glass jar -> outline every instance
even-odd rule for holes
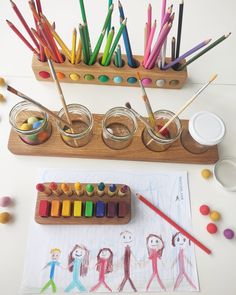
[[[195,154],[200,154],[205,152],[212,146],[219,144],[223,140],[225,133],[225,126],[223,120],[213,113],[206,111],[202,111],[197,113],[189,120],[188,129],[184,129],[181,135],[181,143],[184,148],[188,151]]]
[[[10,123],[15,131],[20,137],[22,141],[30,145],[38,145],[43,143],[50,137],[52,128],[48,118],[48,114],[44,112],[36,106],[26,101],[22,101],[15,105],[11,110],[9,115],[9,119]]]
[[[134,135],[137,129],[137,124],[136,119],[133,113],[128,109],[124,107],[116,107],[109,110],[104,116],[102,123],[102,134],[103,140],[106,145],[112,149],[119,150],[123,149],[130,145],[132,141]]]
[[[57,121],[57,127],[61,135],[62,140],[69,146],[74,147],[81,147],[87,145],[90,141],[92,137],[93,117],[91,113],[85,106],[78,104],[68,104],[67,107],[71,121],[73,126],[73,130],[68,126],[67,126],[62,122]],[[63,107],[59,112],[58,116],[66,121],[67,121],[67,118]]]
[[[143,131],[142,136],[142,140],[145,146],[149,149],[155,152],[159,152],[167,150],[171,145],[173,143],[179,138],[181,131],[181,122],[180,120],[177,116],[170,124],[162,133],[162,135],[159,135],[153,131],[153,130],[146,127]],[[157,126],[159,130],[171,119],[172,119],[175,114],[173,112],[166,110],[159,110],[155,112],[154,113],[155,120],[156,122],[156,126]]]

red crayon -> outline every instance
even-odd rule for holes
[[[39,192],[43,193],[48,196],[52,194],[52,193],[51,189],[47,188],[44,184],[40,183],[39,182],[36,186],[36,188]]]

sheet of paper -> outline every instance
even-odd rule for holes
[[[191,232],[191,214],[188,187],[187,172],[147,174],[106,171],[90,171],[50,169],[41,171],[39,182],[86,182],[123,183],[130,186],[132,193],[132,218],[130,224],[123,225],[41,225],[33,221],[30,229],[25,262],[25,266],[22,285],[22,293],[35,294],[42,292],[47,293],[57,292],[58,294],[80,292],[84,291],[91,292],[133,292],[184,291],[198,291],[199,288],[194,246],[189,240],[180,234],[170,225],[147,207],[136,198],[135,193],[140,193],[169,216],[186,230]]]

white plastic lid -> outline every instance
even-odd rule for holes
[[[219,118],[216,114],[206,111],[202,111],[197,113],[190,119],[189,124],[189,132],[194,140],[198,142],[200,144],[208,146],[212,146],[218,144],[222,141],[225,134],[225,127],[224,123],[221,118]]]

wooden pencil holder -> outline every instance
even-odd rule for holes
[[[64,63],[54,63],[54,65],[57,75],[61,82],[72,83],[118,86],[140,87],[136,77],[137,70],[140,74],[145,87],[154,88],[179,89],[183,87],[187,79],[187,70],[177,71],[170,69],[166,71],[160,69],[156,67],[150,70],[145,69],[142,65],[143,56],[134,55],[137,66],[135,69],[129,66],[125,55],[122,55],[123,67],[119,68],[115,66],[113,60],[109,66],[103,66],[98,62],[102,59],[100,54],[96,63],[90,66],[81,62],[75,65],[70,63],[70,62],[66,57]],[[52,77],[47,62],[42,62],[38,60],[37,56],[33,56],[32,66],[36,79],[43,81],[52,81]],[[166,59],[167,64],[170,59]]]

